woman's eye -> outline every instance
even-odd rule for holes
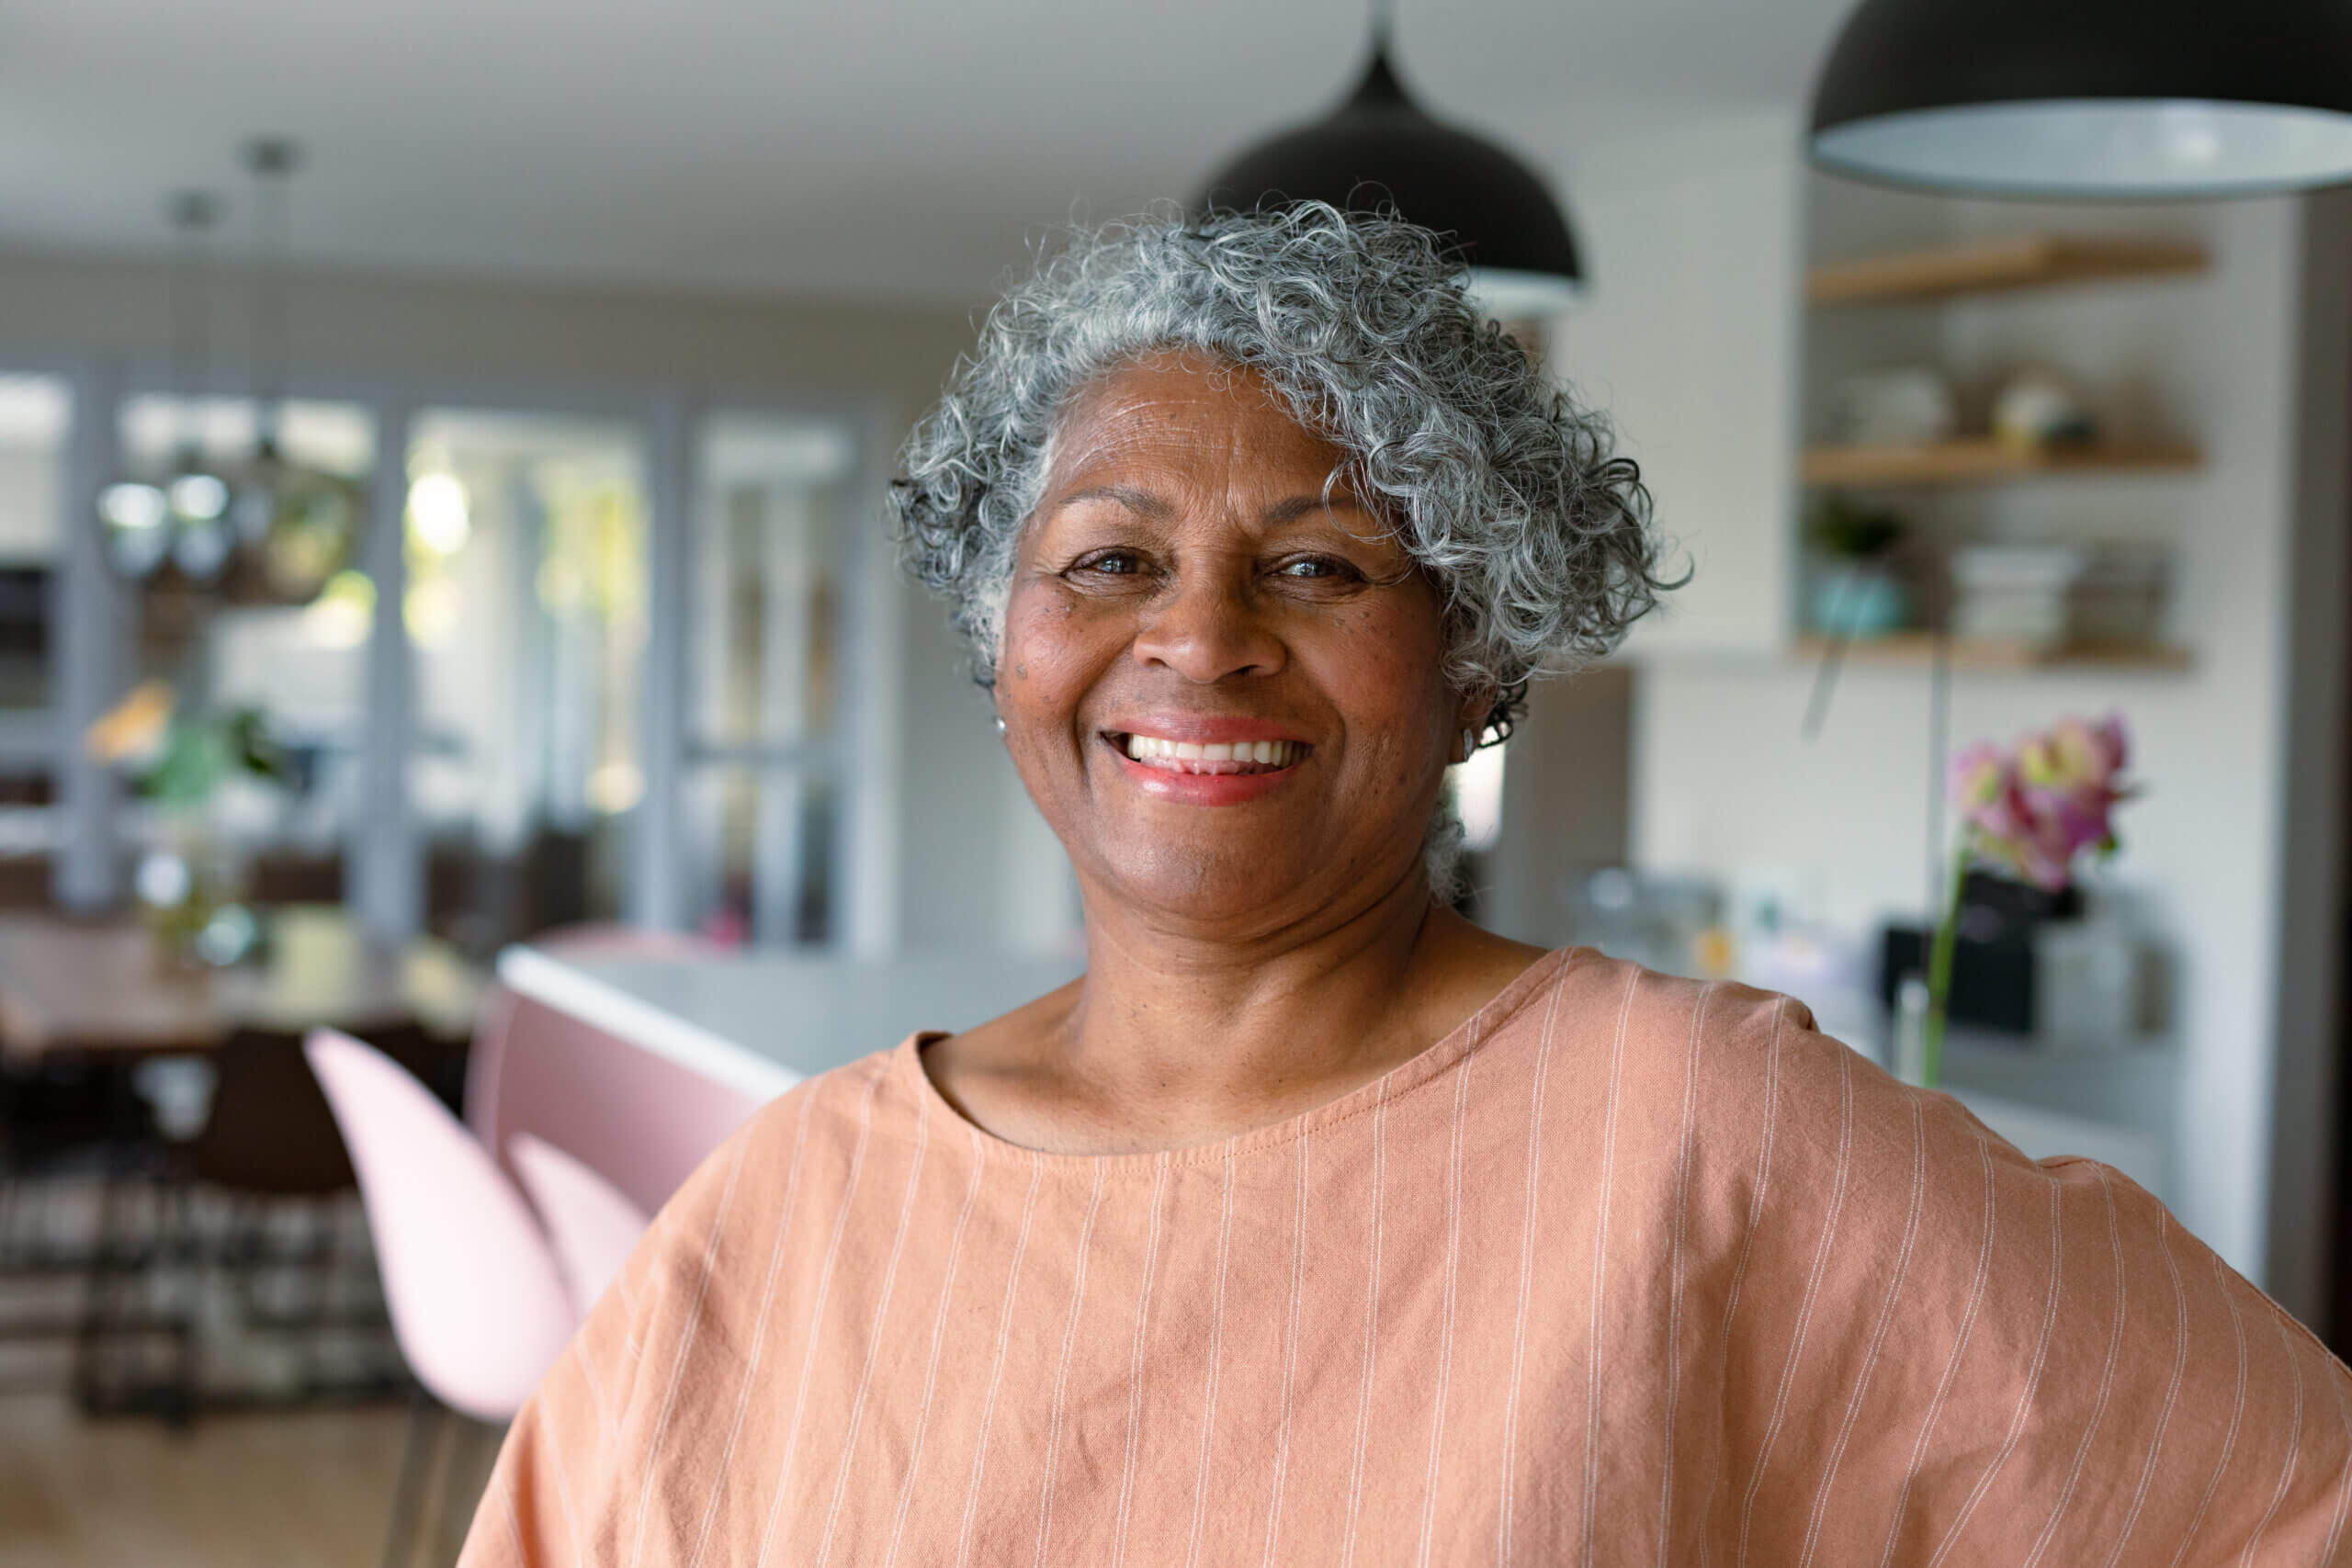
[[[1134,575],[1141,573],[1146,568],[1140,553],[1121,549],[1103,550],[1084,558],[1073,565],[1073,570],[1103,575]]]
[[[1292,579],[1346,579],[1358,575],[1349,563],[1332,558],[1319,557],[1304,557],[1283,563],[1276,570],[1276,576]]]

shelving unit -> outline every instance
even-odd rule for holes
[[[2172,673],[2192,669],[2195,660],[2189,650],[2167,646],[2066,646],[2049,648],[2029,643],[1982,639],[1954,639],[1950,646],[1950,660],[1954,669],[2019,671],[2070,669]],[[1844,641],[1839,657],[1849,663],[1914,667],[1926,666],[1935,660],[1937,638],[1929,632],[1903,632]],[[1810,634],[1797,640],[1798,654],[1808,660],[1818,660],[1827,652],[1832,639]]]
[[[2086,474],[2177,473],[2195,470],[2202,461],[2199,450],[2185,444],[2130,443],[2022,451],[1988,437],[1972,437],[1915,446],[1815,446],[1802,455],[1803,481],[1812,485],[1944,485],[1996,482],[2052,475]]]
[[[2013,290],[2065,284],[2201,273],[2210,264],[2202,245],[2177,241],[2020,235],[1816,265],[1807,275],[1806,299],[1815,305],[1928,300],[1963,294]]]
[[[1934,305],[2061,286],[2089,286],[2201,275],[2211,265],[2204,244],[2169,238],[2029,233],[1963,241],[1816,265],[1805,276],[1805,297],[1812,310],[1873,305]],[[1982,434],[1917,445],[1815,445],[1800,453],[1799,473],[1804,486],[1883,490],[1951,491],[2061,479],[2076,485],[2101,479],[2158,479],[2195,474],[2204,462],[2197,445],[2174,439],[2113,439],[2081,445],[2023,448]],[[1960,639],[1942,644],[1932,630],[1917,630],[1837,644],[1838,657],[1855,665],[1932,666],[1942,653],[1952,670],[2021,672],[2066,670],[2176,674],[2194,667],[2190,651],[2168,646],[2045,646],[2021,641]],[[1816,634],[1797,639],[1798,654],[1817,660],[1829,653],[1831,642]],[[1886,330],[1916,342],[1919,326],[1889,322]],[[1855,321],[1839,333],[1876,335],[1880,328]],[[1944,502],[1922,500],[1930,516],[1950,513]],[[2048,512],[2050,504],[2030,500],[2023,504]]]

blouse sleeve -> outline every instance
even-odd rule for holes
[[[1794,1151],[1806,1161],[1786,1193],[1790,1272],[1814,1254],[1865,1264],[1819,1268],[1807,1345],[1784,1350],[1781,1337],[1757,1356],[1731,1414],[1732,1439],[1758,1463],[1753,1510],[1771,1513],[1791,1541],[1813,1540],[1815,1562],[2310,1565],[2352,1560],[2352,1373],[2309,1331],[2183,1227],[2157,1199],[2111,1167],[2075,1156],[2033,1161],[1990,1130],[1951,1094],[1905,1087],[1806,1027],[1794,1045],[1791,1089],[1818,1108]]]

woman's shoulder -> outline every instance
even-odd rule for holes
[[[1849,1045],[1820,1032],[1813,1013],[1800,998],[1726,979],[1692,978],[1658,971],[1585,947],[1569,947],[1554,952],[1531,972],[1541,983],[1517,997],[1506,1027],[1557,1043],[1573,1037],[1580,1055],[1606,1053],[1614,1072],[1673,1078],[1686,1067],[1716,1085],[1740,1085],[1759,1094],[1769,1082],[1814,1086],[1831,1081],[1858,1063],[1883,1077],[1886,1075]]]
[[[1778,1205],[1797,1189],[1823,1195],[1843,1190],[1858,1207],[1901,1201],[1874,1178],[1857,1181],[1862,1168],[1888,1161],[1907,1189],[1914,1147],[1938,1177],[1988,1162],[2009,1171],[2038,1174],[2037,1164],[1993,1132],[1952,1094],[1903,1083],[1859,1049],[1821,1031],[1803,999],[1734,981],[1675,976],[1583,947],[1556,953],[1544,982],[1521,998],[1503,1028],[1532,1047],[1525,1056],[1573,1063],[1594,1117],[1616,1122],[1619,1137],[1646,1151],[1661,1182],[1713,1182],[1731,1192],[1767,1185]]]

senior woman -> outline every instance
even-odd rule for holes
[[[1402,223],[1314,208],[1193,223],[1152,219],[1080,235],[992,311],[979,348],[910,444],[893,502],[912,561],[968,633],[1012,761],[1069,853],[1083,893],[1089,966],[1080,981],[959,1035],[922,1034],[801,1086],[763,1111],[682,1190],[513,1429],[467,1547],[470,1564],[2319,1563],[2345,1548],[2352,1380],[2318,1343],[2119,1173],[2086,1160],[2029,1161],[1947,1097],[1898,1085],[1778,996],[1661,976],[1582,950],[1545,953],[1480,931],[1437,898],[1459,840],[1442,804],[1445,767],[1509,731],[1531,674],[1604,651],[1666,584],[1634,466],[1473,304],[1433,236]]]

